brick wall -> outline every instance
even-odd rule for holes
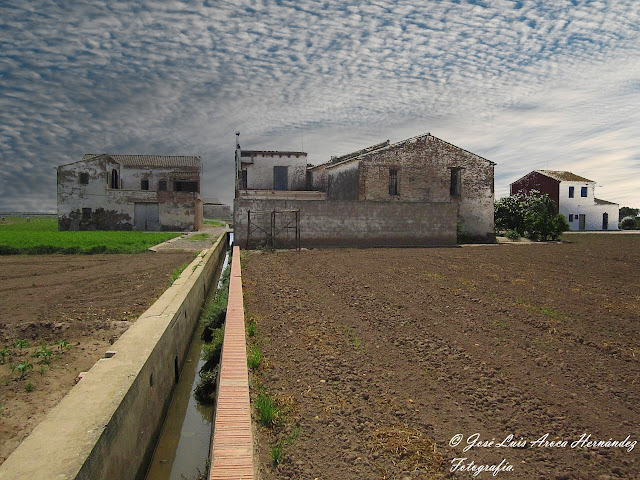
[[[357,246],[411,246],[456,245],[456,203],[430,203],[400,202],[272,200],[262,200],[241,198],[234,201],[234,237],[236,244],[244,248],[247,240],[248,210],[252,212],[252,219],[260,224],[262,228],[269,230],[270,218],[269,211],[300,210],[300,238],[302,247]],[[252,226],[251,247],[257,244],[266,237],[261,230]],[[284,230],[280,239],[282,243],[293,244],[295,232]],[[278,228],[282,227],[284,222],[293,218],[290,214],[282,214],[277,217]]]

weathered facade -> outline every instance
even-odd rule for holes
[[[206,198],[202,200],[203,208],[203,219],[226,220],[230,221],[232,219],[232,215],[230,206],[222,203],[216,198]]]
[[[57,167],[57,202],[59,230],[113,230],[190,231],[201,229],[202,221],[202,205],[200,193],[201,158],[192,156],[112,155],[104,154],[88,154],[79,161]]]
[[[571,230],[618,230],[618,220],[619,204],[595,198],[595,188],[596,182],[567,171],[543,170],[533,171],[517,180],[510,185],[511,196],[517,193],[529,194],[533,189],[548,195],[556,203],[556,211],[567,217]]]
[[[386,245],[409,246],[456,244],[457,232],[478,240],[493,241],[493,226],[494,163],[433,136],[427,134],[392,144],[387,141],[307,169],[306,191],[291,192],[286,189],[269,188],[267,184],[255,189],[248,180],[252,174],[252,165],[240,162],[244,153],[237,147],[238,180],[234,210],[234,222],[237,241],[250,243],[269,227],[274,233],[279,231],[277,216],[271,218],[271,225],[259,225],[259,217],[266,212],[298,210],[300,243],[308,246],[382,246]]]

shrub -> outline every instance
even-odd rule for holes
[[[631,216],[626,216],[628,217],[625,217],[620,221],[619,228],[625,230],[633,230],[638,229],[640,225],[638,224],[640,223],[636,218]]]
[[[206,342],[211,342],[214,330],[222,326],[225,321],[228,299],[230,276],[230,265],[220,275],[220,285],[216,292],[213,300],[208,304],[203,313],[201,322],[205,325],[202,335],[202,339]]]
[[[216,366],[212,370],[200,373],[200,381],[194,390],[194,397],[198,403],[209,405],[215,403],[215,395],[217,388],[218,371],[220,367]]]
[[[506,237],[514,241],[516,241],[520,239],[521,237],[517,230],[507,230],[507,232],[505,234]]]
[[[561,214],[556,214],[552,220],[552,227],[551,231],[550,236],[552,240],[557,240],[561,234],[569,230],[570,230],[570,226],[565,216]]]
[[[568,222],[564,216],[556,213],[556,204],[547,194],[543,194],[533,189],[528,195],[517,194],[501,199],[495,203],[495,224],[497,230],[507,230],[509,234],[515,236],[512,232],[516,232],[519,235],[525,235],[534,240],[557,240],[562,233],[570,229]]]
[[[203,344],[202,358],[205,362],[201,368],[201,371],[211,371],[219,364],[220,360],[224,337],[224,328],[222,327],[213,331],[211,342]]]

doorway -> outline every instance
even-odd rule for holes
[[[160,231],[159,212],[159,203],[135,203],[134,210],[134,225],[136,230],[145,231]]]
[[[276,190],[284,190],[284,191],[288,190],[288,166],[274,166],[273,189]]]
[[[579,214],[579,230],[585,230],[586,226],[586,218],[585,214]]]

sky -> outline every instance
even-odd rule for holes
[[[392,143],[427,132],[495,162],[496,198],[508,195],[509,183],[535,169],[568,170],[597,182],[596,197],[640,208],[640,3],[636,0],[567,1],[561,0],[397,0],[146,1],[0,0],[0,211],[56,211],[56,165],[80,160],[84,153],[198,155],[203,159],[202,196],[233,203],[235,130],[244,149],[304,150],[313,164],[389,139]]]

